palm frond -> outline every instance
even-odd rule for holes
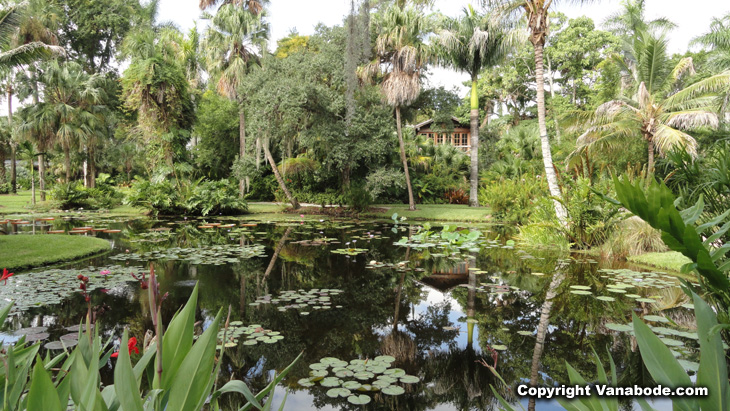
[[[0,67],[8,68],[13,67],[18,67],[23,65],[32,63],[39,60],[65,55],[65,51],[60,46],[52,46],[37,42],[32,42],[0,53]]]
[[[696,156],[697,150],[697,142],[692,136],[679,130],[663,124],[659,124],[656,128],[653,138],[657,149],[661,155],[665,155],[673,149],[678,148],[682,148],[692,156]]]
[[[671,112],[661,119],[664,124],[671,127],[684,130],[690,130],[702,127],[706,127],[717,128],[719,124],[719,120],[717,114],[712,112],[699,110],[688,110],[690,111]]]
[[[683,103],[689,100],[730,89],[730,70],[728,70],[711,77],[704,79],[687,87],[668,97],[664,102],[664,106],[669,107],[674,107]]]

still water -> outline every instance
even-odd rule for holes
[[[280,403],[287,392],[286,409],[499,410],[492,387],[509,401],[540,410],[562,409],[556,401],[532,402],[515,396],[514,385],[522,383],[557,385],[568,382],[567,361],[589,381],[596,379],[594,349],[607,368],[611,354],[619,372],[619,384],[650,384],[651,378],[643,367],[635,342],[626,328],[633,312],[648,318],[690,370],[695,364],[697,343],[691,308],[672,276],[550,250],[525,250],[513,245],[503,227],[461,224],[457,230],[479,230],[479,239],[463,247],[451,247],[438,240],[441,227],[432,228],[433,236],[424,240],[418,223],[289,218],[265,221],[238,219],[116,219],[93,216],[4,226],[10,235],[45,235],[50,230],[78,231],[110,240],[113,251],[102,256],[16,275],[0,288],[0,300],[16,300],[16,308],[0,337],[8,342],[27,334],[46,344],[73,341],[74,330],[86,313],[86,304],[78,289],[77,274],[91,276],[91,300],[102,335],[119,337],[124,326],[141,341],[152,327],[146,295],[131,274],[139,276],[153,264],[161,285],[161,294],[170,293],[162,308],[165,323],[186,301],[197,282],[199,286],[198,328],[204,329],[220,309],[232,311],[231,319],[242,328],[251,325],[264,336],[258,340],[245,333],[230,343],[223,359],[221,382],[233,377],[246,381],[255,392],[267,385],[276,370],[283,370],[301,352],[305,353],[275,393],[275,403]],[[352,404],[343,396],[334,398],[321,379],[308,383],[323,362],[362,360],[380,364],[378,358],[390,359],[391,376],[411,376],[391,384],[401,388],[365,392],[371,402],[364,406]],[[243,398],[223,397],[226,409],[238,409]],[[343,371],[350,381],[373,386],[375,376],[355,378]],[[110,363],[101,372],[108,383],[113,372]],[[630,399],[622,405],[631,410]],[[336,379],[331,367],[327,376]]]

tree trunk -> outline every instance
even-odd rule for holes
[[[265,156],[270,165],[275,176],[282,190],[291,204],[293,209],[299,209],[300,206],[296,198],[292,196],[285,183],[281,175],[271,154],[267,143],[264,143],[263,146]]]
[[[245,112],[242,106],[239,110],[239,157],[242,161],[246,155],[246,151]],[[244,197],[246,189],[246,183],[244,179],[240,179],[239,182],[239,195],[242,199]]]
[[[264,274],[263,281],[267,279],[273,269],[278,257],[290,234],[292,230],[292,227],[288,227],[283,235],[280,239],[274,251],[274,253]]]
[[[68,144],[63,142],[64,161],[65,175],[65,179],[67,184],[70,183],[71,175],[71,167],[70,152],[70,148]]]
[[[562,199],[555,171],[553,165],[551,150],[546,124],[543,67],[543,44],[538,42],[534,45],[536,69],[537,97],[538,119],[539,128],[542,150],[543,160],[547,182],[551,196],[556,197],[553,201],[557,218],[563,226],[567,226],[567,212],[561,203],[558,199]]]
[[[395,110],[396,116],[397,134],[399,141],[400,151],[400,155],[401,159],[404,169],[405,174],[408,193],[409,201],[409,210],[414,211],[416,210],[411,182],[409,174],[408,164],[405,152],[405,146],[402,134],[401,120],[400,111],[400,107],[396,105]]]
[[[31,155],[29,163],[30,164],[31,186],[31,203],[32,205],[36,205],[36,193],[35,184],[34,167],[32,157]]]
[[[491,116],[494,112],[494,101],[490,100],[485,103],[485,116],[481,123],[479,127],[482,128],[489,125],[490,123],[490,118]]]
[[[89,187],[94,189],[95,185],[95,180],[96,170],[95,157],[94,159],[95,154],[93,145],[90,145],[88,149],[89,179]]]
[[[478,160],[479,138],[479,128],[478,121],[479,112],[477,86],[477,78],[475,73],[472,77],[471,99],[470,122],[471,139],[470,150],[470,182],[469,205],[471,207],[479,207],[478,194],[478,185],[479,181]]]
[[[647,139],[648,147],[648,154],[647,173],[647,177],[649,177],[653,175],[654,171],[654,163],[655,147],[653,139],[650,135]]]
[[[41,202],[46,201],[45,184],[45,154],[39,154],[38,157],[39,167],[38,165],[39,173],[39,180],[40,198]]]
[[[12,101],[13,89],[9,84],[7,89],[8,109],[8,122],[10,126],[10,137],[11,159],[11,191],[13,194],[17,193],[17,162],[16,145],[13,139],[12,126]]]
[[[5,164],[7,153],[6,148],[6,144],[4,143],[0,143],[0,184],[4,184],[6,181],[6,169]]]
[[[551,60],[547,56],[548,70],[549,74],[548,77],[548,81],[550,89],[551,97],[551,102],[553,98],[554,100],[555,94],[554,79],[553,72],[551,64]],[[553,119],[555,123],[556,141],[559,145],[561,141],[560,127],[559,127],[557,114],[555,113],[554,106],[553,102]]]

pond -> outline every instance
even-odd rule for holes
[[[75,344],[75,331],[86,312],[86,304],[78,289],[78,274],[89,276],[90,295],[100,330],[105,336],[120,336],[124,326],[141,341],[152,327],[147,299],[137,280],[153,263],[164,293],[170,293],[162,306],[165,324],[186,301],[197,281],[201,285],[197,318],[204,329],[220,309],[231,308],[234,330],[227,340],[221,382],[233,377],[245,380],[256,392],[265,386],[275,371],[284,369],[301,351],[304,355],[274,394],[279,404],[288,390],[286,409],[353,409],[366,402],[365,409],[432,410],[493,409],[500,407],[490,385],[509,401],[535,407],[513,391],[517,383],[561,384],[569,382],[566,360],[589,381],[597,377],[593,349],[608,368],[610,353],[619,371],[621,384],[646,384],[648,377],[631,334],[631,313],[641,315],[674,351],[688,370],[696,369],[697,343],[692,308],[670,274],[628,268],[579,254],[567,255],[554,250],[523,250],[507,239],[503,227],[462,224],[430,228],[403,221],[352,221],[286,216],[272,222],[240,219],[118,219],[96,216],[41,221],[11,228],[16,235],[44,235],[48,231],[72,231],[108,239],[114,247],[110,253],[84,261],[17,274],[0,287],[0,300],[17,302],[0,338],[8,342],[27,335],[52,349]],[[227,396],[224,409],[238,409],[244,399]],[[562,409],[555,401],[537,402],[537,409]],[[111,382],[111,362],[102,369],[104,379]],[[505,386],[486,365],[495,368]]]

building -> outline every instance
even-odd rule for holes
[[[469,125],[462,124],[456,117],[452,117],[453,126],[453,130],[447,133],[441,132],[437,132],[431,129],[434,122],[434,120],[430,119],[416,125],[415,128],[416,134],[423,135],[432,140],[435,145],[446,144],[450,144],[465,151],[470,151],[470,146],[471,142]]]

